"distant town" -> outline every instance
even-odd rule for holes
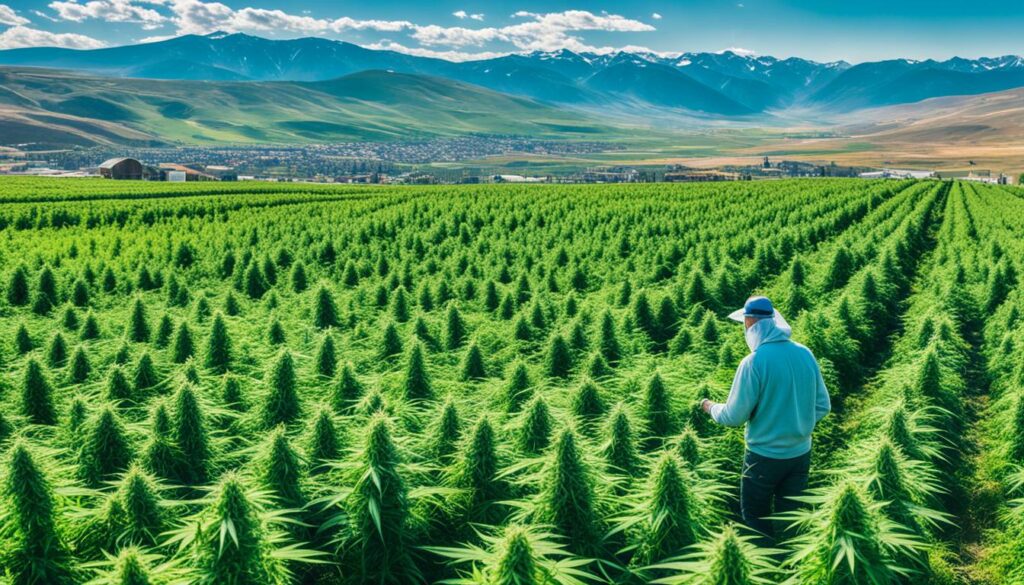
[[[79,178],[93,177],[174,182],[199,181],[294,181],[324,183],[397,184],[553,183],[707,182],[811,177],[910,178],[957,179],[1002,184],[1013,182],[1007,175],[974,167],[960,171],[858,167],[765,158],[758,164],[723,166],[719,168],[694,168],[681,165],[583,165],[576,161],[598,153],[613,153],[624,148],[616,143],[541,140],[512,136],[468,136],[464,137],[402,142],[358,142],[300,146],[206,148],[200,147],[162,148],[86,148],[48,151],[14,150],[0,151],[0,174]],[[544,162],[535,165],[531,158]]]

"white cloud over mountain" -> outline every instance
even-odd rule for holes
[[[161,31],[145,38],[150,39],[166,38],[172,27],[174,35],[210,33],[216,31],[257,33],[272,36],[318,35],[333,36],[351,32],[378,33],[376,41],[369,41],[370,45],[418,55],[444,56],[456,60],[487,57],[517,51],[548,51],[562,49],[603,53],[613,51],[616,47],[591,45],[582,35],[589,32],[614,33],[636,33],[656,30],[651,24],[619,15],[578,10],[543,13],[519,11],[512,15],[513,22],[505,26],[448,26],[416,23],[404,20],[357,19],[346,16],[338,18],[318,18],[307,13],[293,14],[280,9],[251,7],[234,8],[222,2],[198,0],[54,0],[48,5],[54,15],[47,20],[79,23],[88,20],[136,24],[146,31]],[[9,34],[27,43],[33,37],[43,44],[60,42],[63,47],[73,43],[104,44],[98,40],[75,34],[44,33],[32,36],[20,30]],[[29,22],[4,5],[0,5],[0,23],[19,27]],[[484,21],[484,14],[458,10],[453,16],[468,23]],[[380,38],[380,33],[404,33],[412,43],[396,39]]]
[[[509,52],[493,51],[477,51],[469,52],[453,50],[437,50],[420,47],[410,47],[391,40],[384,40],[364,46],[374,50],[387,50],[415,56],[444,59],[450,61],[459,62],[495,58],[507,55]]]
[[[619,32],[645,32],[655,30],[653,26],[639,21],[612,14],[595,14],[589,11],[569,10],[562,12],[544,14],[520,11],[512,16],[525,21],[502,27],[469,28],[463,27],[445,27],[437,25],[414,26],[411,37],[427,47],[444,46],[456,48],[471,47],[481,47],[489,43],[508,43],[520,50],[536,50],[547,51],[565,48],[576,51],[600,52],[602,48],[589,45],[576,33],[588,31]]]
[[[292,33],[321,34],[368,30],[387,32],[395,32],[411,27],[412,23],[406,21],[360,20],[344,17],[333,19],[326,19],[288,13],[282,10],[248,7],[236,10],[220,2],[204,2],[200,0],[156,0],[166,6],[172,13],[168,20],[176,27],[176,34],[205,34],[220,30],[231,32]]]
[[[728,47],[728,48],[718,51],[715,53],[723,54],[727,52],[733,53],[738,56],[747,57],[756,56],[757,54],[755,51],[748,49],[740,47]]]
[[[137,23],[142,25],[144,29],[149,30],[160,26],[168,19],[154,9],[134,4],[129,0],[91,0],[82,4],[74,0],[51,2],[48,6],[57,13],[57,19],[77,22],[81,22],[87,19],[96,19],[111,22],[118,22]]]

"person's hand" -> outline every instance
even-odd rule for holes
[[[710,414],[712,405],[715,403],[708,399],[704,399],[701,403],[701,408],[705,413]]]

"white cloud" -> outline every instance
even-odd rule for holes
[[[350,30],[371,30],[383,32],[397,32],[414,25],[406,21],[357,20],[347,17],[330,20],[319,19],[308,16],[301,16],[286,13],[280,10],[259,9],[250,7],[236,11],[223,21],[211,28],[228,31],[285,31],[315,33],[321,33],[331,31],[338,33]]]
[[[83,35],[68,33],[59,34],[20,26],[15,26],[0,33],[0,49],[7,49],[44,46],[49,47],[59,47],[77,49],[92,49],[105,47],[106,43],[96,39]]]
[[[749,57],[757,55],[755,51],[747,49],[740,47],[728,47],[728,48],[714,52],[718,54],[723,54],[729,52],[742,57]]]
[[[562,12],[541,14],[524,11],[517,12],[513,16],[534,19],[535,23],[529,23],[546,27],[569,31],[588,31],[635,32],[655,31],[655,27],[645,23],[618,15],[604,13],[596,15],[589,11],[575,10],[569,10]]]
[[[412,38],[429,47],[446,46],[457,48],[479,46],[494,42],[509,42],[518,49],[528,51],[551,51],[564,48],[579,52],[615,51],[609,47],[594,47],[585,43],[580,37],[568,33],[586,31],[627,32],[643,32],[656,30],[652,25],[613,14],[595,14],[588,11],[570,10],[562,12],[541,14],[524,11],[517,12],[512,16],[528,20],[521,23],[498,28],[490,27],[476,29],[461,27],[444,27],[436,25],[418,26],[413,27]]]
[[[484,21],[484,14],[480,13],[469,13],[464,10],[459,10],[451,14],[461,20],[469,19],[479,21]]]
[[[585,31],[622,32],[644,32],[656,30],[652,25],[617,15],[604,13],[596,15],[588,11],[570,10],[565,12],[540,14],[520,11],[513,16],[532,19],[523,23],[502,28],[502,30],[518,48],[525,50],[553,51],[564,48],[577,52],[606,52],[614,49],[607,47],[594,47],[585,43],[581,37],[568,33]]]
[[[454,47],[479,46],[489,42],[500,41],[507,41],[511,39],[499,29],[493,28],[472,29],[461,27],[444,27],[436,25],[428,25],[424,26],[415,26],[412,37],[421,43],[428,46],[443,45]]]
[[[292,15],[276,9],[264,9],[247,7],[237,11],[230,15],[226,22],[215,28],[233,31],[237,30],[260,31],[294,30],[321,31],[326,30],[329,25],[328,21],[316,19],[308,16]]]
[[[387,50],[415,56],[443,59],[450,61],[461,62],[488,59],[501,57],[510,54],[509,52],[497,52],[487,51],[473,52],[451,51],[440,51],[418,47],[409,47],[393,41],[385,40],[367,45],[364,47],[374,50]]]
[[[382,32],[396,32],[412,27],[413,23],[406,21],[358,20],[347,17],[332,19],[320,19],[305,15],[290,14],[281,10],[247,7],[236,10],[220,2],[204,2],[200,0],[149,0],[153,3],[166,3],[174,15],[171,19],[177,28],[177,34],[205,34],[220,30],[228,32],[275,32],[282,31],[315,34],[370,30]]]
[[[27,24],[31,21],[18,15],[13,9],[6,5],[0,3],[0,24],[4,25],[17,26]]]
[[[227,5],[217,2],[206,3],[199,0],[172,0],[171,6],[175,15],[172,19],[177,28],[177,34],[206,34],[218,30],[226,25],[235,12]]]
[[[135,5],[129,0],[91,0],[82,4],[76,0],[58,1],[50,2],[48,6],[57,13],[58,19],[76,22],[81,22],[87,19],[97,19],[109,22],[118,22],[139,23],[147,30],[160,27],[168,19],[155,10]]]
[[[341,17],[331,22],[331,30],[338,32],[342,32],[346,30],[371,30],[381,32],[396,32],[414,27],[413,23],[406,21],[363,20],[357,20],[347,17]]]
[[[175,35],[156,35],[136,40],[136,43],[141,44],[154,43],[169,40],[175,38]]]
[[[615,48],[613,52],[619,52],[643,54],[649,54],[661,58],[674,59],[680,57],[684,53],[677,51],[657,51],[644,46],[630,45]]]
[[[32,13],[39,17],[52,22],[59,22],[61,21],[57,18],[52,17],[44,13],[39,10],[33,10]]]
[[[656,12],[654,12],[653,14],[652,12],[651,18],[655,20],[660,20],[663,18],[661,14]]]
[[[173,26],[177,35],[210,33],[215,31],[264,33],[269,35],[294,33],[306,35],[326,35],[350,32],[407,33],[420,47],[412,47],[385,39],[377,41],[377,46],[407,53],[457,60],[479,59],[510,52],[570,50],[577,52],[611,53],[623,49],[610,46],[592,46],[580,34],[592,31],[622,33],[646,32],[656,30],[651,24],[619,15],[578,10],[544,13],[521,11],[512,15],[517,21],[510,25],[498,27],[441,26],[434,24],[422,25],[403,20],[359,20],[348,17],[329,19],[313,17],[307,13],[294,14],[278,9],[252,7],[234,8],[220,1],[192,0],[52,0],[49,6],[62,21],[81,22],[89,19],[137,23],[149,30],[168,24]],[[452,15],[467,22],[483,20],[485,15],[459,10]],[[165,35],[145,37],[145,41],[164,39]],[[661,16],[655,12],[651,17],[657,21]],[[464,50],[470,47],[481,49],[475,52]]]

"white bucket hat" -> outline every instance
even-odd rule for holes
[[[788,334],[791,334],[792,328],[781,314],[774,308],[772,303],[767,297],[761,296],[753,296],[748,298],[743,307],[729,314],[728,318],[737,322],[743,323],[746,317],[751,317],[762,319],[770,317],[774,320],[776,327],[784,331]]]

